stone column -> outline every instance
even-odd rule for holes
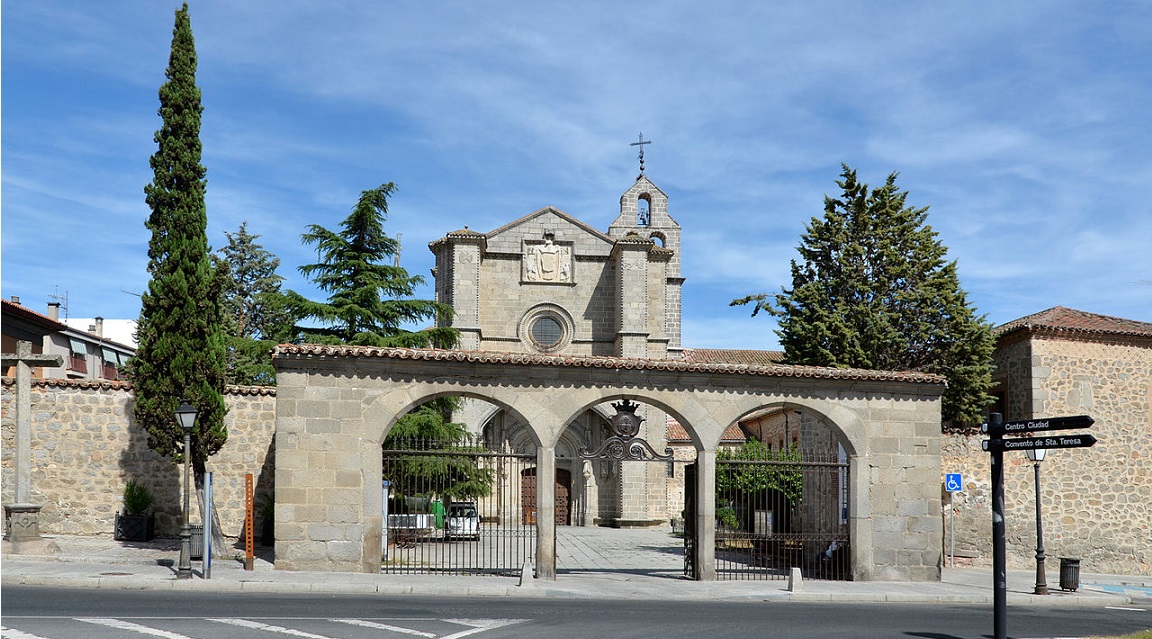
[[[537,448],[536,522],[537,528],[536,575],[538,579],[556,580],[556,572],[555,473],[555,449],[551,447],[541,447]]]
[[[466,350],[475,350],[481,347],[480,314],[480,275],[482,256],[482,236],[458,239],[450,256],[453,261],[453,271],[451,275],[453,316],[452,325],[460,331],[460,348]]]
[[[34,355],[31,351],[31,342],[19,340],[16,354],[3,354],[2,361],[3,366],[16,365],[16,377],[15,419],[16,423],[14,459],[15,481],[15,503],[5,506],[5,521],[10,541],[19,542],[39,539],[38,517],[41,507],[31,503],[31,375],[33,366],[62,366],[63,358],[57,355]]]
[[[581,514],[581,521],[580,525],[587,527],[595,525],[595,520],[598,516],[599,512],[599,492],[594,468],[591,460],[583,460],[582,465],[582,475],[584,487],[584,508]]]
[[[716,581],[715,548],[715,513],[716,507],[715,492],[716,450],[699,450],[697,454],[697,501],[695,526],[697,535],[696,552],[696,564],[699,581]]]
[[[621,357],[642,358],[650,356],[647,348],[649,335],[648,318],[648,251],[652,245],[651,241],[637,236],[618,240],[613,255],[616,261],[617,273],[617,301],[618,309],[616,343],[616,355]]]

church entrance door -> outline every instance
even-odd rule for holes
[[[555,520],[557,525],[571,525],[571,472],[564,469],[556,469],[555,501]],[[521,489],[522,521],[527,525],[535,525],[537,508],[537,477],[535,468],[527,468],[522,473]]]

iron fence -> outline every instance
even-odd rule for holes
[[[535,452],[489,447],[479,440],[468,439],[446,440],[421,439],[391,442],[383,449],[385,525],[382,570],[387,573],[518,576],[525,564],[535,565]]]
[[[717,460],[716,538],[716,570],[718,579],[786,579],[792,567],[800,568],[805,578],[838,580],[851,579],[848,527],[848,464],[835,458],[795,453],[775,456],[768,450],[763,459],[721,459]]]

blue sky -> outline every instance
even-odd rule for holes
[[[202,135],[208,178],[209,241],[218,249],[243,221],[280,260],[286,288],[322,298],[295,269],[316,257],[299,239],[309,223],[336,229],[363,190],[391,180],[399,185],[385,229],[403,237],[402,265],[430,280],[421,296],[432,297],[428,243],[462,226],[485,232],[549,204],[605,231],[638,171],[634,140],[645,133],[647,175],[670,196],[670,213],[683,226],[684,344],[689,347],[776,348],[773,321],[727,305],[734,298],[785,286],[800,237],[846,163],[874,186],[895,170],[912,206],[930,206],[928,220],[950,252],[973,306],[997,325],[1056,305],[1152,322],[1152,125],[1152,3],[1048,2],[632,2],[541,3],[501,2],[193,0],[190,4],[205,108]],[[3,2],[2,49],[2,293],[42,313],[53,294],[67,295],[71,317],[136,318],[146,279],[148,164],[177,3],[148,0]]]

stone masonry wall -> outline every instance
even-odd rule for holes
[[[177,536],[180,526],[182,467],[148,449],[146,432],[131,422],[132,389],[128,384],[115,382],[35,382],[32,388],[32,458],[31,501],[42,506],[39,526],[43,534],[112,535],[116,511],[122,510],[124,484],[133,477],[152,490],[157,536]],[[214,500],[226,536],[241,536],[244,524],[244,474],[253,473],[257,508],[273,494],[272,446],[275,423],[275,390],[232,387],[226,395],[228,440],[222,450],[208,460],[208,470],[213,473]],[[13,454],[15,443],[15,387],[10,378],[4,378],[2,402],[2,502],[11,503],[15,493]],[[200,523],[199,511],[193,496],[191,522]]]
[[[1045,549],[1050,570],[1061,556],[1080,559],[1082,571],[1152,575],[1152,348],[1064,339],[1032,338],[1030,366],[1011,366],[1005,419],[1088,414],[1096,420],[1090,431],[1099,441],[1093,448],[1050,450],[1041,465],[1041,511]],[[991,563],[991,519],[989,455],[981,450],[982,435],[944,437],[942,472],[964,472],[965,490],[955,498],[957,554],[982,565]],[[1035,478],[1033,465],[1022,452],[1005,453],[1005,502],[1008,568],[1027,569],[1035,566],[1036,536]],[[1036,415],[1012,415],[1012,406],[1036,405]],[[948,520],[945,506],[945,552],[948,548]],[[1025,390],[1033,395],[1026,401],[1022,396]]]

